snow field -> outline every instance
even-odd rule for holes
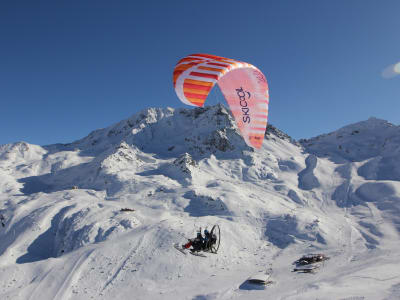
[[[398,299],[400,295],[399,249],[400,205],[399,165],[395,161],[400,149],[399,128],[381,120],[373,119],[348,126],[333,133],[301,142],[302,146],[274,127],[270,127],[261,151],[254,152],[244,144],[225,108],[218,105],[212,108],[189,110],[149,109],[107,128],[94,131],[88,137],[67,145],[38,146],[21,143],[0,146],[0,212],[4,217],[4,227],[0,226],[0,294],[2,299],[280,299]],[[218,254],[206,254],[206,258],[182,254],[171,246],[194,236],[199,227],[210,229],[215,223],[221,227],[221,246]],[[322,252],[330,257],[315,274],[301,274],[292,272],[294,261],[304,254]],[[246,285],[247,278],[261,272],[270,272],[273,283],[263,288]]]

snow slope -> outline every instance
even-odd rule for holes
[[[68,144],[58,144],[43,147],[22,142],[0,146],[0,211],[5,226],[0,225],[0,299],[305,299],[400,299],[400,294],[400,190],[398,157],[400,152],[400,128],[385,121],[372,118],[366,121],[350,125],[329,134],[297,142],[273,126],[269,126],[262,149],[256,152],[245,144],[225,106],[219,105],[202,109],[148,109],[107,128],[96,130],[81,140]],[[184,243],[188,237],[194,237],[198,228],[211,228],[215,223],[221,227],[222,239],[218,254],[207,253],[206,258],[182,254],[171,247],[175,243]],[[293,273],[293,264],[302,254],[322,252],[331,257],[315,274]],[[261,272],[274,282],[263,288],[246,283],[246,279]]]

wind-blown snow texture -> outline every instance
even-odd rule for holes
[[[308,299],[400,299],[400,164],[400,128],[385,121],[372,118],[366,121],[350,125],[329,134],[297,142],[276,128],[269,126],[262,149],[256,152],[245,144],[239,134],[231,116],[222,105],[201,109],[148,109],[110,127],[94,131],[86,137],[70,144],[60,144],[41,147],[22,142],[0,146],[0,299]],[[222,232],[221,246],[218,254],[207,254],[206,258],[182,254],[171,247],[175,243],[184,243],[188,237],[193,237],[200,226],[209,228],[218,223]],[[293,264],[302,254],[321,252],[331,257],[315,274],[292,273]],[[264,289],[245,282],[251,276],[265,272],[273,283]]]

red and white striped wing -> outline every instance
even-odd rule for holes
[[[180,60],[175,67],[173,74],[173,81],[176,93],[181,101],[186,104],[195,106],[202,107],[208,95],[215,83],[217,82],[225,98],[228,103],[240,131],[247,144],[252,147],[260,148],[263,142],[268,116],[268,105],[269,101],[268,86],[265,76],[257,68],[250,64],[232,59],[206,54],[192,54]]]

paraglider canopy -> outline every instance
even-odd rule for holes
[[[268,105],[269,101],[268,86],[266,79],[263,73],[254,66],[250,64],[232,59],[206,54],[192,54],[181,59],[175,67],[173,74],[173,81],[175,90],[179,98],[183,103],[194,106],[202,107],[213,86],[217,83],[229,106],[241,134],[248,146],[255,148],[261,148],[267,124],[268,116]]]

